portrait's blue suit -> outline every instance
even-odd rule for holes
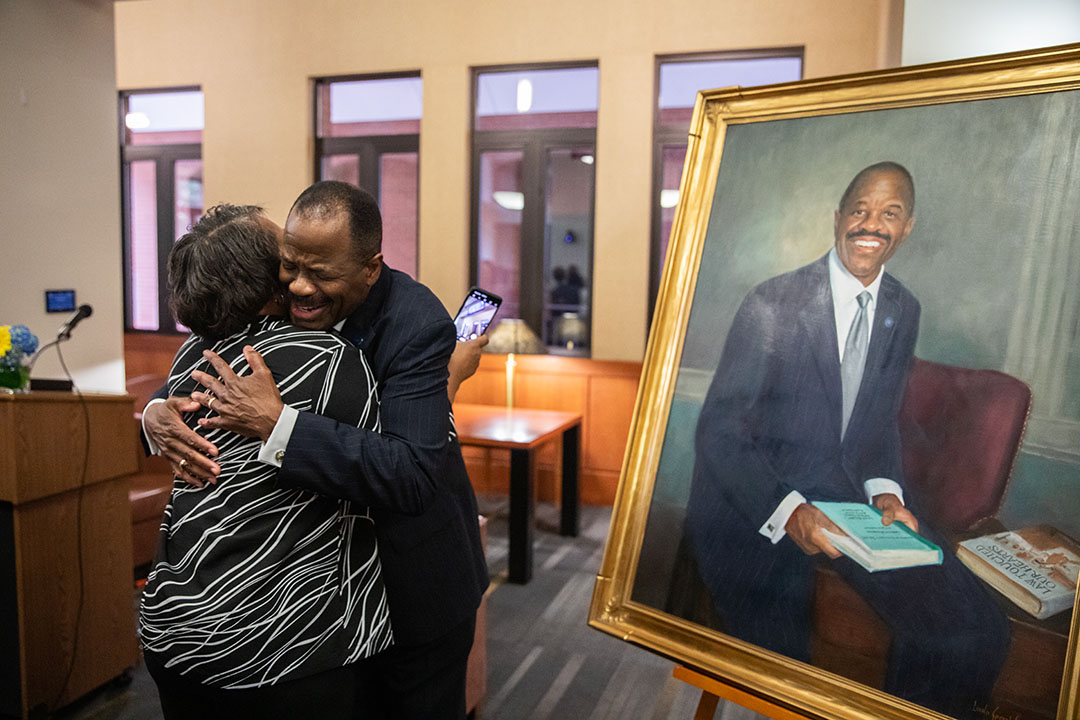
[[[841,376],[827,255],[816,262],[759,284],[747,295],[736,314],[697,425],[693,477],[685,527],[695,559],[726,633],[808,663],[813,561],[787,536],[774,544],[758,531],[790,491],[798,491],[808,500],[868,502],[862,484],[871,477],[889,478],[904,486],[897,420],[918,333],[920,303],[893,276],[884,273],[879,291],[864,373],[846,433],[841,440]],[[919,531],[944,547],[945,562],[936,566],[871,574],[845,557],[830,562],[890,625],[894,635],[885,690],[914,701],[964,718],[974,699],[986,701],[1008,644],[1008,629],[1004,617],[982,587],[925,523]],[[918,498],[905,491],[904,503],[919,518]]]

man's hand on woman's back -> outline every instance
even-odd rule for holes
[[[238,376],[228,364],[212,351],[204,350],[203,354],[217,372],[218,377],[196,370],[190,376],[206,388],[206,392],[194,392],[191,397],[193,401],[212,410],[214,414],[199,420],[199,425],[204,428],[228,430],[249,437],[259,437],[264,443],[269,437],[281,414],[283,403],[271,372],[260,354],[252,346],[245,346],[242,352],[251,369],[250,375]]]
[[[143,416],[143,425],[146,433],[172,467],[174,475],[200,488],[207,482],[213,484],[221,470],[212,458],[217,456],[217,447],[193,431],[183,421],[181,414],[199,409],[199,404],[187,397],[170,397],[164,403],[156,402],[147,407]]]

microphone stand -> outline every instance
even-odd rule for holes
[[[58,334],[56,339],[39,347],[37,351],[32,355],[27,367],[28,389],[34,389],[34,381],[31,376],[35,364],[44,351],[55,346],[59,349],[59,343],[65,340],[69,340],[71,336],[70,329],[65,326]],[[49,390],[70,391],[75,387],[70,375],[67,380],[37,380],[40,385],[39,390]],[[61,355],[61,364],[64,365]],[[64,366],[65,372],[68,370]]]
[[[28,379],[32,373],[33,368],[37,360],[45,350],[56,345],[58,345],[62,338],[58,337],[57,339],[39,347],[37,351],[31,356],[31,359],[28,365],[28,370],[27,375]]]

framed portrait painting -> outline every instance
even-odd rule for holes
[[[1080,530],[1080,45],[750,89],[732,88],[700,92],[691,125],[686,167],[606,551],[590,610],[590,625],[658,653],[751,695],[811,718],[921,718],[1057,720],[1080,717],[1076,593]]]

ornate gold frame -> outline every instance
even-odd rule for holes
[[[749,89],[733,87],[699,93],[691,125],[686,165],[681,180],[681,201],[673,227],[668,260],[664,270],[605,554],[596,582],[589,615],[590,626],[714,676],[762,698],[813,717],[849,720],[905,720],[946,716],[838,676],[786,658],[630,600],[692,302],[728,125],[772,120],[1056,92],[1080,89],[1080,44],[1033,51]],[[1074,605],[1068,650],[1057,714],[1058,720],[1080,718],[1080,666],[1077,661],[1080,606]]]

